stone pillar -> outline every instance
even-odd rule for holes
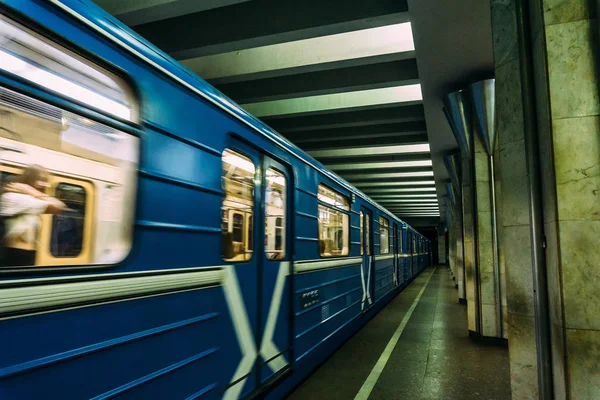
[[[476,258],[475,249],[475,231],[473,214],[474,210],[472,188],[472,173],[471,160],[466,158],[461,159],[462,166],[461,170],[462,192],[461,199],[462,203],[464,259],[465,277],[465,294],[467,306],[468,324],[469,331],[474,333],[478,331],[479,308],[478,295],[478,287],[476,275],[476,266],[475,262]]]
[[[491,8],[495,64],[496,92],[496,124],[499,156],[497,157],[500,189],[497,196],[501,199],[498,215],[501,242],[501,270],[506,270],[502,277],[507,281],[503,291],[503,307],[506,311],[505,338],[508,336],[512,399],[536,399],[538,395],[538,383],[533,288],[533,268],[531,254],[530,221],[528,189],[528,178],[525,149],[525,138],[521,81],[521,61],[519,57],[518,44],[516,0],[492,0]]]
[[[481,324],[481,335],[488,337],[497,337],[496,308],[494,264],[494,257],[492,227],[492,213],[490,193],[490,180],[489,157],[478,131],[478,127],[474,123],[474,164],[475,186],[475,226],[477,238],[476,242],[477,262],[479,281]]]
[[[447,264],[446,263],[446,255],[445,236],[443,228],[440,232],[441,234],[438,235],[438,264],[443,265]]]
[[[454,280],[456,280],[456,246],[457,234],[456,225],[454,209],[452,206],[450,201],[447,201],[447,207],[446,212],[450,213],[450,223],[448,229],[449,237],[448,244],[449,250],[449,266]]]
[[[598,60],[600,56],[595,1],[581,0],[540,0],[531,4],[531,15],[533,55],[544,208],[544,227],[546,239],[546,261],[550,315],[554,394],[556,399],[600,399],[600,132],[600,113]]]
[[[462,201],[460,196],[456,196],[456,201],[453,212],[454,216],[454,222],[456,226],[456,278],[456,283],[458,290],[458,294],[459,302],[464,302],[466,298],[465,297],[464,267],[463,230],[463,224]]]

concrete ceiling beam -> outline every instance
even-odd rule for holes
[[[408,85],[419,83],[416,59],[408,59],[361,66],[345,67],[323,71],[302,73],[291,75],[217,85],[218,89],[237,102],[244,103],[258,102],[328,94],[381,88]]]
[[[406,0],[372,0],[368,1],[356,0],[304,0],[300,2],[292,0],[253,0],[200,12],[135,26],[136,31],[153,43],[177,59],[186,59],[211,54],[221,53],[334,34],[394,24],[408,21],[408,8]]]
[[[337,111],[329,113],[323,112],[317,114],[300,116],[276,116],[264,117],[261,119],[281,133],[298,132],[310,130],[344,128],[363,127],[381,124],[400,123],[419,121],[425,121],[423,106],[420,104],[416,105],[383,105],[379,107],[374,107],[354,109],[343,112]]]
[[[135,1],[113,0],[94,0],[95,3],[112,14],[124,23],[130,26],[135,26],[178,17],[188,14],[191,14],[245,2],[250,0],[149,0]]]

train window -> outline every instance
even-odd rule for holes
[[[46,39],[14,22],[0,16],[0,70],[13,75],[65,97],[79,102],[102,112],[130,121],[138,121],[138,112],[134,97],[124,81],[108,71],[93,64],[63,47]]]
[[[222,177],[225,196],[222,206],[223,257],[227,261],[247,261],[251,259],[253,251],[253,223],[255,166],[249,158],[227,148],[223,153],[222,159],[223,171]]]
[[[380,216],[379,220],[380,238],[380,254],[388,254],[390,251],[389,242],[390,244],[390,239],[389,220],[385,218]]]
[[[139,139],[124,132],[0,86],[0,156],[3,170],[12,169],[15,174],[9,183],[3,185],[3,192],[0,198],[0,213],[4,218],[3,258],[0,265],[5,267],[110,264],[121,262],[129,252],[133,235],[134,203],[138,157]],[[73,186],[57,186],[59,175],[73,185],[86,186],[85,203],[77,204],[74,194],[67,193]],[[95,191],[92,198],[90,190]]]
[[[266,171],[265,220],[265,252],[268,258],[275,260],[280,260],[285,258],[285,235],[286,191],[286,177],[281,173],[271,168]]]
[[[81,254],[83,246],[87,196],[85,188],[81,186],[65,183],[61,183],[56,186],[55,193],[55,197],[63,202],[67,207],[64,212],[53,216],[50,243],[50,252],[55,257],[75,257]]]
[[[134,202],[138,157],[139,139],[124,132],[38,100],[0,85],[0,148],[1,170],[16,174],[7,182],[3,181],[0,199],[0,213],[3,217],[2,267],[108,264],[121,262],[129,252],[133,235]],[[17,79],[110,116],[134,122],[138,119],[137,105],[133,92],[122,79],[59,45],[0,15],[0,73],[10,79]]]
[[[319,216],[319,233],[320,255],[325,257],[330,256],[343,256],[349,254],[349,247],[348,243],[349,233],[349,216],[347,212],[350,208],[350,204],[347,198],[323,185],[319,185],[318,192],[318,198],[320,202],[318,206]]]
[[[364,220],[363,222],[364,215],[363,211],[360,211],[360,220],[359,224],[360,228],[360,254],[363,255],[364,253],[363,243],[364,239],[363,237],[364,233]]]

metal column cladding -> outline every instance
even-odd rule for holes
[[[489,79],[477,82],[470,85],[470,92],[473,109],[475,113],[475,120],[488,154],[493,155],[496,141],[495,120],[495,79]]]
[[[473,146],[472,141],[471,106],[469,102],[467,90],[460,90],[449,94],[444,97],[444,111],[451,127],[453,133],[462,153],[463,157],[471,158]]]
[[[456,194],[458,198],[460,194],[461,170],[460,169],[460,153],[456,152],[451,154],[445,155],[443,158],[444,164],[449,174],[454,189],[457,190]]]

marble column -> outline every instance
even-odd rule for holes
[[[458,296],[459,302],[464,302],[466,298],[465,296],[464,261],[463,224],[462,201],[460,196],[455,196],[456,200],[453,213],[454,215],[454,222],[456,226],[456,241],[455,239],[456,247],[456,283],[458,290]]]
[[[533,54],[544,208],[544,225],[546,240],[546,260],[551,328],[553,382],[555,399],[600,399],[600,144],[599,47],[595,0],[537,0],[531,4]]]
[[[462,204],[463,238],[465,278],[465,297],[467,305],[468,326],[469,332],[478,332],[479,309],[478,294],[479,293],[477,279],[475,245],[475,230],[473,214],[474,210],[473,198],[472,173],[471,160],[466,158],[462,158],[461,178],[462,188],[461,198]]]
[[[485,337],[497,337],[497,316],[495,286],[494,259],[492,228],[492,211],[490,193],[490,179],[489,156],[482,141],[476,124],[474,124],[473,146],[474,150],[475,217],[476,240],[475,247],[477,255],[477,270],[479,278],[479,300],[481,320],[481,335]]]
[[[450,218],[449,235],[448,245],[449,249],[449,266],[454,280],[456,280],[456,264],[457,260],[456,249],[457,234],[456,219],[454,208],[448,200],[447,205],[447,210],[450,214]]]
[[[447,264],[446,263],[446,249],[445,236],[442,230],[442,235],[438,235],[438,264],[443,265]]]
[[[497,182],[498,196],[501,200],[498,210],[499,234],[501,241],[500,263],[503,286],[503,304],[505,329],[503,334],[508,338],[512,399],[536,399],[538,395],[538,374],[537,370],[533,286],[533,268],[531,254],[530,221],[528,187],[528,178],[525,149],[525,132],[521,80],[522,61],[519,57],[518,44],[516,0],[492,0],[491,7],[495,63],[496,95],[495,102],[496,106],[497,162]]]

